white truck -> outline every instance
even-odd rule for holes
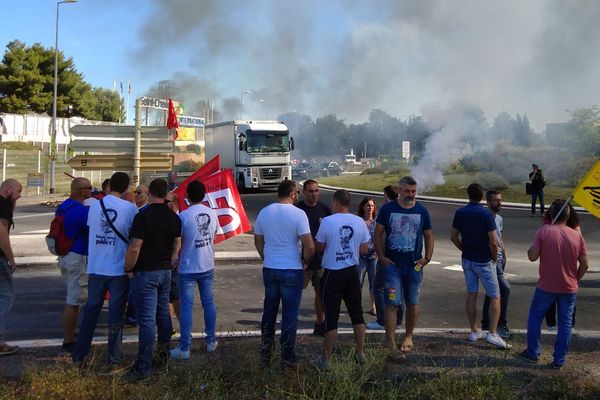
[[[236,120],[207,125],[205,129],[205,156],[208,161],[219,153],[220,157],[221,168],[231,168],[238,187],[241,191],[252,188],[276,188],[284,179],[291,179],[292,167],[290,152],[294,147],[294,140],[289,135],[288,128],[284,123],[277,121],[242,121]]]
[[[346,165],[360,165],[360,161],[359,163],[356,159],[356,155],[354,155],[353,148],[351,148],[351,150],[350,154],[345,155],[345,157],[344,161]]]

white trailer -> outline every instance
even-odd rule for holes
[[[239,190],[253,188],[270,188],[277,187],[282,180],[291,179],[291,161],[290,152],[294,146],[294,141],[289,135],[288,128],[284,123],[277,121],[229,121],[205,126],[206,161],[219,154],[221,162],[221,168],[231,168]]]

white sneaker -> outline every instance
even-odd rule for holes
[[[366,323],[366,328],[372,330],[385,330],[385,326],[384,326],[380,324],[376,321],[374,321],[367,324]]]
[[[175,359],[188,360],[190,357],[190,351],[182,351],[178,345],[177,347],[176,347],[170,351],[170,354],[171,358]]]
[[[476,342],[480,339],[483,338],[483,332],[479,330],[475,332],[470,332],[468,337],[468,341],[471,342]]]
[[[211,353],[216,351],[218,345],[218,341],[215,341],[211,343],[207,343],[207,348],[206,346],[207,352],[207,353]]]
[[[494,345],[499,348],[506,349],[511,349],[512,345],[507,343],[503,340],[501,336],[496,333],[488,333],[486,337],[486,341],[489,343]]]

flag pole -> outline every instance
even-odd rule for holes
[[[568,207],[568,205],[570,202],[573,196],[571,195],[569,195],[569,196],[566,200],[561,208],[557,214],[552,220],[551,226],[552,225],[554,225],[556,221],[560,216],[565,208],[566,207]]]

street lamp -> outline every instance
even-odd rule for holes
[[[264,102],[264,99],[257,99],[256,104],[256,119],[260,119],[259,108],[261,103]]]
[[[243,98],[244,94],[252,94],[252,91],[248,90],[241,92],[240,105],[240,120],[243,120]]]
[[[65,0],[57,2],[56,21],[55,47],[54,68],[53,100],[52,120],[52,124],[50,144],[50,157],[51,161],[50,170],[50,185],[49,191],[51,195],[55,192],[55,170],[56,150],[57,116],[57,84],[58,80],[57,76],[58,70],[58,43],[59,21],[59,5],[65,3],[74,3],[78,0]]]

